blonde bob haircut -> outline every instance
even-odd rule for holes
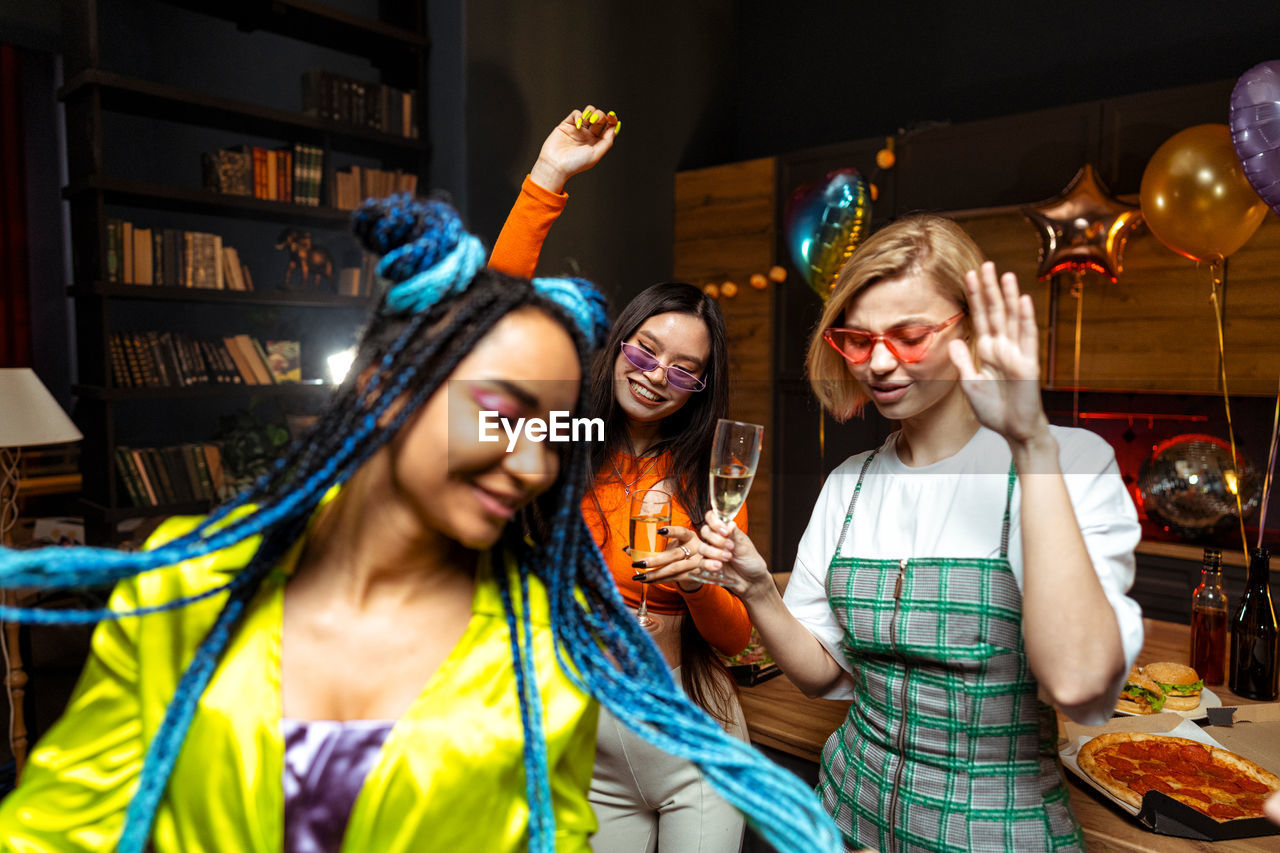
[[[846,311],[862,291],[879,282],[914,276],[929,280],[944,295],[952,299],[967,313],[969,306],[964,281],[966,272],[978,269],[984,260],[981,250],[961,227],[951,220],[936,215],[913,215],[888,225],[866,240],[845,264],[838,275],[820,321],[809,343],[806,361],[806,369],[813,392],[826,411],[836,420],[842,422],[861,412],[869,397],[851,374],[843,357],[822,338],[828,328],[844,327]],[[970,328],[967,316],[962,322],[966,334]]]

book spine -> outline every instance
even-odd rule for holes
[[[137,349],[135,341],[135,333],[129,332],[119,332],[122,349],[124,353],[127,372],[130,387],[140,387],[145,385],[141,368],[138,359]]]
[[[307,146],[295,144],[291,153],[292,161],[291,186],[293,193],[293,202],[304,205],[309,204],[306,182],[306,168],[305,153]]]
[[[232,336],[222,338],[223,345],[233,361],[236,369],[244,384],[253,385],[259,384],[256,379],[255,374]]]
[[[249,337],[248,340],[252,345],[258,361],[261,365],[263,373],[260,378],[264,375],[266,380],[263,384],[277,384],[279,380],[274,371],[271,371],[270,362],[264,348],[259,340],[255,338]]]
[[[195,474],[195,481],[198,485],[198,497],[204,500],[216,500],[217,496],[212,484],[206,458],[201,445],[197,444],[184,444],[184,450]]]
[[[158,335],[159,350],[170,379],[170,386],[175,387],[184,387],[187,383],[185,374],[182,369],[178,352],[173,333],[169,332],[163,332]]]
[[[179,500],[174,484],[170,477],[164,456],[159,449],[154,447],[144,449],[144,457],[150,464],[150,470],[160,487],[159,492],[165,504],[177,504]]]
[[[228,379],[221,361],[213,349],[212,342],[201,339],[193,339],[193,344],[198,352],[206,374],[210,382],[218,384],[228,384]]]
[[[105,278],[108,283],[118,283],[120,279],[120,258],[117,246],[119,238],[120,220],[113,218],[108,218],[106,222],[105,244],[106,256],[106,263]]]
[[[226,284],[223,274],[222,251],[222,239],[220,235],[212,235],[211,246],[211,254],[209,261],[212,268],[214,287],[219,290],[226,289]]]
[[[202,232],[196,232],[193,238],[193,247],[195,251],[195,257],[193,268],[195,275],[195,287],[208,289],[213,285],[210,279],[207,259],[209,235]]]
[[[134,462],[133,468],[137,471],[146,496],[146,505],[153,506],[160,506],[161,498],[157,483],[153,481],[152,475],[147,464],[146,455],[142,449],[132,448],[129,453]]]
[[[259,385],[272,385],[274,382],[265,359],[265,355],[261,355],[255,339],[246,334],[234,335],[234,340]]]
[[[215,356],[221,364],[228,384],[254,384],[245,381],[239,370],[239,366],[235,362],[229,349],[224,341],[214,340],[210,342]]]
[[[119,476],[119,480],[123,485],[132,506],[139,507],[149,505],[141,488],[141,482],[132,468],[132,458],[127,447],[117,446],[115,450],[115,467]]]
[[[266,149],[256,146],[252,148],[253,164],[253,182],[254,188],[253,195],[257,198],[263,199],[268,198],[267,191],[267,171]]]
[[[184,333],[182,337],[181,345],[190,368],[190,384],[209,384],[215,381],[203,354],[202,349],[194,336]]]
[[[131,387],[132,383],[128,375],[127,364],[124,353],[124,349],[120,333],[110,333],[108,345],[111,368],[111,383],[112,387],[120,388]]]
[[[176,445],[168,449],[175,468],[179,473],[187,493],[187,501],[200,501],[202,497],[198,475],[195,469],[194,463],[186,449],[186,445]]]
[[[227,494],[228,490],[222,463],[221,448],[217,443],[206,443],[201,446],[209,472],[215,500],[222,500],[231,496]]]
[[[273,200],[279,200],[278,171],[278,152],[271,150],[265,151],[266,163],[266,170],[267,186],[265,199]]]
[[[173,386],[160,346],[160,337],[158,332],[152,331],[144,333],[144,340],[149,358],[154,368],[155,386],[160,387],[169,387]]]
[[[169,446],[157,449],[171,483],[176,503],[188,503],[194,500],[194,494],[186,470],[186,466],[178,452],[178,447]]]
[[[131,284],[135,283],[133,258],[134,244],[132,223],[128,221],[121,221],[122,259],[121,282]]]
[[[150,229],[134,228],[134,248],[135,284],[148,285],[153,284],[152,275],[152,242]]]
[[[163,230],[152,230],[152,237],[153,284],[162,285],[167,283],[164,279],[163,273],[164,267],[164,255]]]

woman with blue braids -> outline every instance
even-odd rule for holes
[[[781,851],[837,850],[834,830],[804,786],[726,735],[677,690],[660,655],[623,605],[585,528],[579,509],[588,450],[585,445],[480,441],[478,413],[547,418],[551,411],[582,411],[582,366],[606,330],[602,298],[583,281],[516,279],[480,267],[485,253],[445,204],[397,199],[364,203],[353,227],[369,249],[384,256],[379,272],[390,283],[362,341],[352,373],[314,429],[251,488],[206,518],[170,519],[140,553],[82,548],[0,552],[0,586],[50,588],[117,583],[106,612],[0,610],[0,618],[52,623],[99,621],[88,663],[65,714],[37,745],[18,788],[0,806],[0,851],[410,851],[585,851],[595,822],[586,798],[599,702],[655,745],[693,760]]]

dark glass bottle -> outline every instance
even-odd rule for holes
[[[1267,701],[1276,699],[1278,694],[1277,644],[1280,639],[1269,587],[1269,548],[1263,547],[1254,550],[1250,561],[1246,586],[1238,609],[1233,617],[1230,645],[1230,690],[1237,695],[1248,699]]]
[[[1207,685],[1220,685],[1225,682],[1228,639],[1228,600],[1222,588],[1222,558],[1220,549],[1206,548],[1203,557],[1201,582],[1193,593],[1190,638],[1190,663]]]

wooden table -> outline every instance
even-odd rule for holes
[[[752,741],[816,763],[826,739],[844,720],[849,702],[806,698],[785,676],[778,676],[761,684],[741,690],[741,701]],[[1280,835],[1234,841],[1201,842],[1155,834],[1145,829],[1128,814],[1076,780],[1071,773],[1067,773],[1072,806],[1084,830],[1089,851],[1197,851],[1259,853],[1280,850]],[[1189,626],[1145,618],[1146,639],[1137,663],[1165,660],[1187,660]],[[1212,688],[1226,706],[1259,704],[1231,693],[1225,685]]]

